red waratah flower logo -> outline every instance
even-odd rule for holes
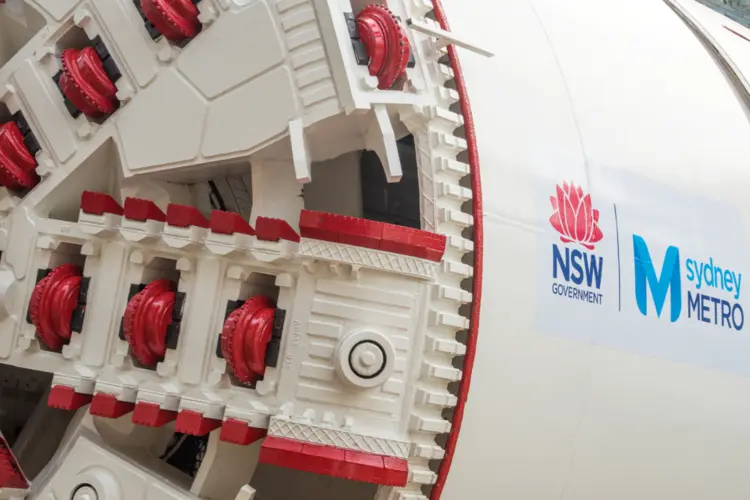
[[[595,248],[595,244],[602,239],[603,235],[598,225],[599,219],[599,211],[592,208],[592,203],[590,195],[584,193],[581,187],[563,182],[562,186],[556,185],[556,196],[551,196],[550,200],[555,211],[549,221],[560,236],[561,241],[565,243],[576,242],[590,250]]]

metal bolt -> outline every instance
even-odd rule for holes
[[[378,345],[371,341],[366,341],[358,344],[353,348],[350,354],[350,365],[355,374],[364,378],[370,378],[377,375],[383,368],[386,361],[383,349]]]
[[[88,485],[80,485],[75,491],[70,500],[98,500],[98,495],[96,491],[92,486]]]

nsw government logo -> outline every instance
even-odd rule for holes
[[[554,211],[549,220],[552,226],[559,234],[560,243],[553,243],[551,251],[552,259],[552,293],[561,297],[597,305],[602,305],[603,295],[601,291],[604,258],[595,254],[595,245],[603,239],[603,234],[599,226],[600,212],[593,207],[591,196],[580,187],[564,182],[556,187],[556,192],[550,199]]]
[[[649,295],[652,299],[656,316],[661,317],[667,297],[669,297],[669,318],[672,323],[683,317],[716,326],[739,331],[744,327],[744,311],[739,301],[741,294],[742,274],[730,268],[723,267],[712,257],[705,259],[686,258],[683,270],[680,249],[675,246],[668,246],[659,275],[644,237],[633,234],[635,278],[635,292],[638,309],[646,317],[649,313]],[[685,289],[683,294],[683,276]]]

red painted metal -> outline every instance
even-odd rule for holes
[[[263,376],[265,372],[265,353],[272,333],[275,311],[275,307],[269,298],[259,295],[246,301],[242,306],[231,313],[225,322],[221,337],[221,347],[222,353],[237,381],[244,384],[251,384]]]
[[[36,328],[37,335],[40,340],[48,349],[58,351],[69,342],[72,333],[71,328],[71,322],[73,313],[78,304],[78,298],[82,276],[81,269],[74,264],[65,264],[56,268],[38,282],[32,293],[29,305],[29,315],[32,323]]]
[[[255,231],[249,224],[239,213],[215,210],[211,212],[210,224],[210,228],[213,233],[220,234],[225,234],[229,235],[237,233],[249,235],[255,235]]]
[[[10,489],[25,490],[29,489],[30,485],[21,468],[8,443],[2,434],[0,434],[0,491]],[[22,498],[22,495],[17,498]]]
[[[164,213],[153,201],[139,198],[126,198],[124,205],[124,216],[128,219],[143,222],[149,220],[153,220],[161,222],[166,222],[166,216]]]
[[[356,25],[370,60],[368,67],[371,75],[377,77],[379,82],[378,89],[387,90],[392,88],[396,82],[400,80],[405,73],[410,56],[411,47],[407,36],[395,15],[385,5],[371,4],[364,8],[356,17]]]
[[[169,204],[167,208],[166,219],[167,224],[176,227],[186,228],[192,226],[207,228],[209,227],[209,220],[199,212],[197,208],[187,205]]]
[[[61,57],[63,70],[59,82],[60,88],[67,99],[79,110],[85,115],[91,118],[100,118],[115,112],[119,105],[116,95],[117,88],[107,75],[105,71],[100,58],[95,49],[90,46],[80,50],[74,49],[68,49],[63,52]]]
[[[196,436],[204,436],[221,426],[222,421],[217,419],[205,418],[201,413],[190,410],[181,410],[178,414],[175,426],[175,432]]]
[[[427,231],[353,217],[327,213],[302,210],[300,217],[300,232],[303,237],[381,250],[439,262],[442,258],[446,249],[446,236]]]
[[[135,407],[135,404],[131,402],[123,401],[118,400],[116,396],[112,394],[102,393],[97,393],[91,402],[89,409],[91,415],[107,418],[118,418],[133,411]]]
[[[263,217],[257,217],[256,222],[255,233],[258,240],[273,241],[285,240],[295,242],[300,242],[300,237],[285,220],[275,218]]]
[[[24,138],[19,128],[14,121],[0,125],[0,183],[8,189],[18,191],[34,187],[39,181],[39,177],[36,173],[37,162],[24,143]]]
[[[251,427],[248,423],[228,417],[223,423],[220,435],[220,440],[222,441],[240,445],[248,445],[266,436],[267,429]]]
[[[158,404],[142,401],[136,403],[132,418],[133,424],[154,427],[160,427],[176,419],[177,417],[177,412],[162,409]]]
[[[408,480],[408,462],[404,459],[367,453],[340,448],[320,445],[290,439],[268,436],[261,447],[259,462],[293,469],[297,470],[386,486],[405,486]]]
[[[161,279],[152,282],[130,300],[126,308],[123,319],[123,331],[126,339],[130,345],[132,356],[140,363],[145,366],[153,366],[163,357],[166,351],[166,338],[167,330],[172,321],[172,312],[174,307],[176,294],[175,292],[176,286],[171,280]]]
[[[141,9],[144,15],[163,36],[172,41],[177,42],[194,37],[201,31],[201,24],[199,20],[199,9],[189,0],[141,0]]]
[[[48,398],[48,406],[54,408],[69,411],[74,411],[90,403],[92,399],[92,395],[79,393],[75,391],[74,387],[59,385],[54,385],[51,389]]]
[[[83,212],[92,215],[104,215],[105,213],[109,213],[117,215],[123,215],[125,210],[117,203],[113,197],[107,194],[98,192],[84,191],[82,194],[81,203],[80,207]]]

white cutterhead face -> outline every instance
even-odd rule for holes
[[[268,498],[333,497],[351,500],[444,498],[467,397],[477,336],[481,291],[482,219],[476,134],[455,46],[487,57],[493,55],[467,32],[449,31],[446,12],[439,2],[286,1],[138,0],[132,2],[6,1],[0,8],[0,305],[0,363],[21,380],[41,382],[15,395],[0,426],[40,494],[79,498],[142,497],[168,490],[172,498],[250,499],[255,489]],[[53,455],[60,465],[49,475],[37,475]],[[43,458],[28,450],[41,448],[42,435],[34,426],[45,426]]]

